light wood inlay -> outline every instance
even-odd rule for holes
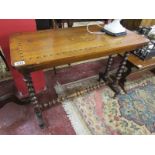
[[[60,29],[52,30],[48,30],[33,32],[18,33],[11,36],[10,39],[11,62],[12,66],[14,66],[18,69],[22,70],[27,69],[33,71],[33,70],[42,69],[55,66],[91,59],[118,53],[129,51],[139,48],[148,43],[148,39],[144,38],[143,36],[139,35],[134,32],[128,31],[126,36],[116,37],[111,36],[106,34],[100,35],[91,34],[87,32],[86,27],[75,27],[77,28]],[[92,26],[90,29],[93,31],[100,31],[100,28],[96,26]],[[20,63],[22,61],[25,63]]]

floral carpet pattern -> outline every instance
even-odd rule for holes
[[[140,78],[133,80],[127,82],[125,87],[127,91],[127,94],[121,94],[115,99],[112,98],[114,94],[112,90],[108,86],[104,85],[103,87],[83,96],[74,99],[69,101],[65,101],[63,104],[73,105],[77,110],[76,114],[83,118],[79,121],[83,121],[89,130],[91,134],[130,134],[128,135],[134,134],[138,135],[144,134],[142,135],[151,134],[155,134],[155,81],[155,77],[153,73],[148,72],[140,77]],[[92,83],[91,79],[83,82],[71,83],[63,86],[65,91],[69,90],[77,89],[77,85],[83,86],[85,82],[86,85]],[[74,126],[74,120],[71,120],[72,124],[76,132],[77,129],[75,129],[78,125]],[[68,113],[68,117],[72,117],[72,114],[65,111]]]
[[[155,86],[153,83],[149,82],[148,82],[146,86],[142,87],[144,86],[139,87],[133,90],[128,92],[128,95],[121,95],[119,98],[120,112],[122,116],[129,120],[131,120],[135,122],[140,125],[145,125],[146,128],[151,132],[155,132],[155,94],[152,92],[155,92]]]

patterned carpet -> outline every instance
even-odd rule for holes
[[[10,73],[10,72],[6,70],[6,66],[4,62],[0,56],[0,81],[6,79],[10,79],[11,78]]]
[[[137,79],[128,81],[125,87],[128,93],[119,95],[116,99],[112,99],[113,93],[109,87],[105,85],[101,88],[83,96],[75,98],[72,100],[65,101],[63,104],[65,110],[77,134],[126,134],[124,135],[138,134],[142,135],[149,134],[155,134],[155,77],[152,73],[148,72]],[[78,89],[82,86],[90,85],[92,82],[96,82],[96,77],[91,78],[63,85],[63,89],[65,93],[67,93]]]

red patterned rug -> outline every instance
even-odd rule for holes
[[[63,106],[71,122],[74,129],[77,134],[129,134],[129,135],[133,134],[140,135],[151,134],[155,134],[155,94],[152,92],[155,92],[155,77],[152,73],[148,72],[144,74],[139,78],[134,80],[130,80],[126,83],[125,87],[127,91],[127,94],[121,94],[115,99],[111,98],[114,94],[112,90],[108,86],[104,85],[102,88],[98,89],[80,97],[75,98],[71,100],[67,100],[63,102]],[[90,85],[97,81],[97,76],[78,81],[63,85],[62,84],[63,93],[67,93],[81,88]]]

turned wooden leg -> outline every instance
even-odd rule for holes
[[[43,120],[42,115],[41,107],[35,94],[35,91],[33,85],[32,79],[30,73],[25,75],[24,74],[24,79],[28,88],[29,95],[30,101],[30,102],[34,107],[34,111],[36,115],[38,122],[38,123],[40,127],[40,128],[44,128],[45,125]]]
[[[125,69],[127,62],[129,54],[130,53],[126,52],[123,57],[123,60],[116,74],[116,78],[115,83],[118,83],[120,79],[121,79]]]
[[[127,80],[128,75],[130,75],[132,71],[132,69],[134,66],[129,62],[127,62],[126,67],[127,67],[127,71],[123,73],[123,75],[119,82],[120,87],[122,88],[125,93],[127,93],[124,87],[125,85],[125,83]]]
[[[53,67],[54,74],[56,75],[57,74],[56,69],[56,67]]]
[[[116,74],[116,77],[113,83],[112,84],[113,89],[115,93],[114,97],[116,97],[119,93],[120,95],[120,90],[118,86],[120,79],[122,79],[122,76],[123,74],[127,63],[128,57],[130,53],[128,52],[126,52],[123,57],[123,61],[122,61]]]
[[[108,78],[109,74],[109,72],[111,68],[113,62],[113,58],[111,54],[108,59],[107,66],[106,64],[106,69],[104,73],[100,72],[99,75],[99,81],[102,79],[106,82]]]

